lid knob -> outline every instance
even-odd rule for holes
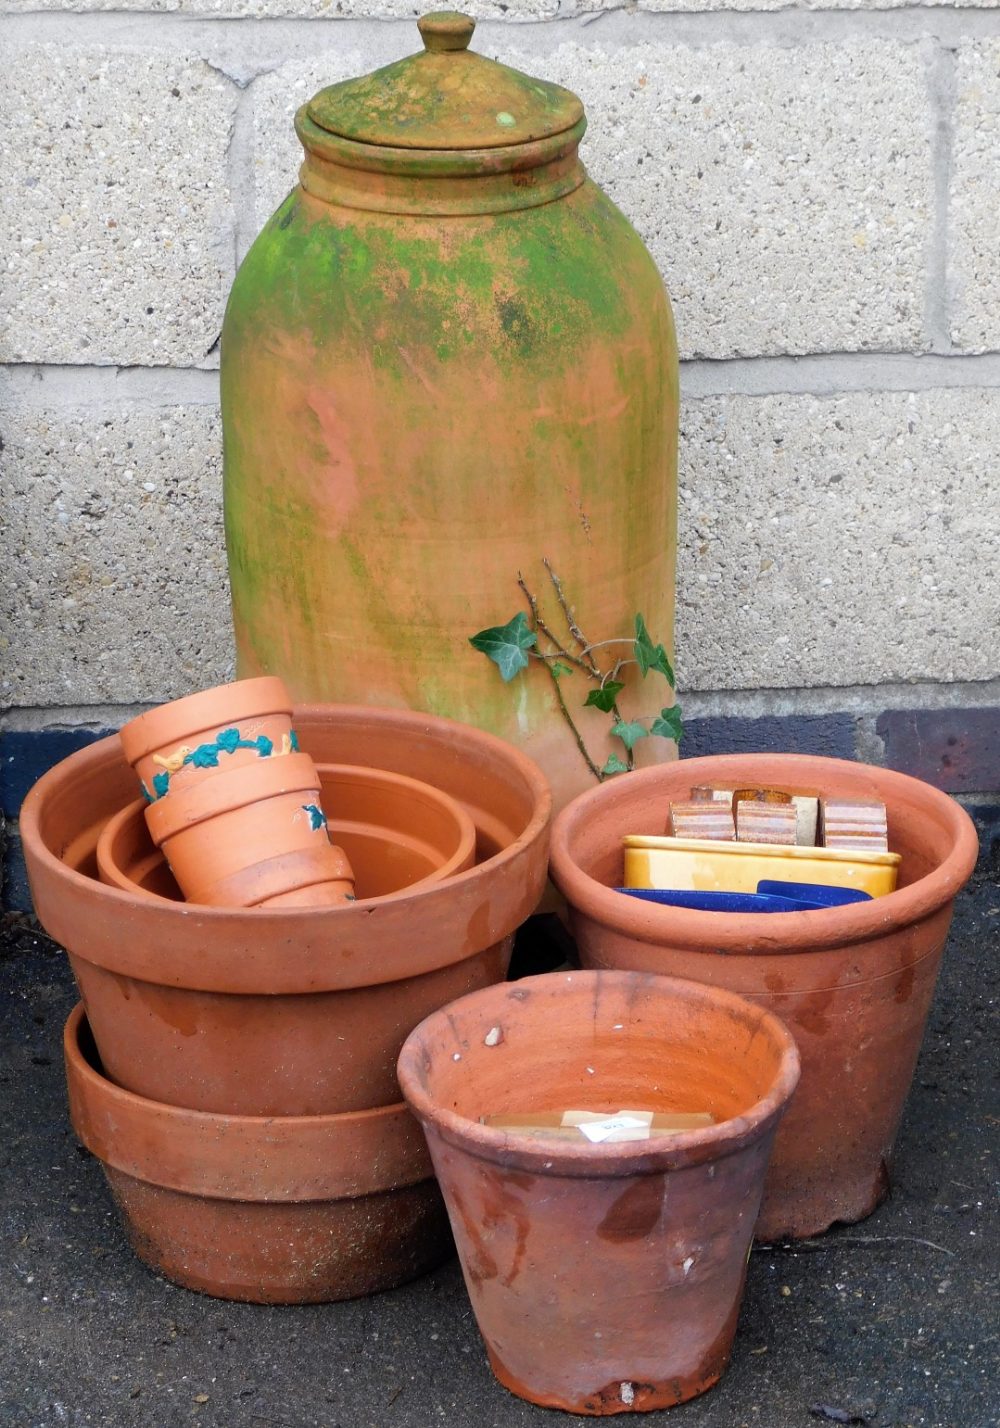
[[[467,49],[475,28],[475,20],[471,17],[455,11],[436,11],[423,16],[417,22],[426,50],[432,52],[462,51]]]

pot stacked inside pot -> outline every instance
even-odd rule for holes
[[[524,756],[477,731],[403,712],[315,707],[296,718],[280,681],[262,677],[165,705],[61,764],[37,785],[24,808],[31,877],[38,917],[68,952],[83,999],[65,1028],[65,1049],[73,1128],[103,1165],[134,1249],[149,1265],[180,1284],[227,1298],[276,1303],[336,1300],[391,1287],[430,1268],[452,1250],[447,1219],[420,1127],[401,1100],[394,1066],[405,1036],[428,1012],[505,976],[514,930],[535,907],[544,884],[549,806],[546,782]]]

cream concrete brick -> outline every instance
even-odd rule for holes
[[[1000,39],[961,44],[957,59],[953,174],[950,188],[949,251],[950,324],[952,341],[965,351],[978,352],[1000,349]]]
[[[295,111],[321,89],[347,78],[368,72],[374,67],[357,49],[347,51],[330,50],[309,61],[288,63],[256,81],[253,87],[253,119],[254,232],[259,231],[296,183],[304,152],[293,127]]]
[[[237,88],[197,58],[162,53],[79,50],[48,45],[6,52],[0,84],[0,247],[5,256],[0,359],[21,362],[150,365],[210,365],[232,271],[232,246],[225,169]]]
[[[590,126],[582,148],[587,166],[641,232],[663,272],[674,304],[682,355],[711,357],[846,350],[908,350],[920,348],[932,195],[931,118],[921,48],[872,38],[844,44],[689,48],[647,43],[613,52],[567,43],[543,58],[533,58],[514,31],[499,57],[567,85],[584,98]]]
[[[9,409],[0,415],[4,444],[4,519],[0,520],[0,561],[7,574],[0,599],[0,704],[54,706],[155,701],[176,697],[232,676],[231,624],[221,512],[221,432],[217,411],[207,406],[119,409],[101,414],[76,410]]]
[[[168,12],[217,17],[245,17],[269,19],[284,17],[359,19],[414,19],[434,8],[430,0],[420,4],[405,0],[328,0],[0,0],[0,12],[17,13],[52,10],[80,12],[123,11]],[[585,3],[575,7],[561,6],[560,0],[461,0],[460,10],[479,19],[538,20],[589,8]],[[593,8],[617,8],[617,0],[609,1]]]
[[[981,680],[1000,674],[1000,504],[984,498],[984,452],[1000,450],[1000,407],[995,390],[966,389],[848,394],[833,398],[794,396],[708,398],[687,402],[682,417],[677,652],[680,687],[699,690],[839,686],[913,680]]]

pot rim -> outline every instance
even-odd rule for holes
[[[102,767],[121,743],[113,734],[72,754],[41,777],[23,801],[20,826],[35,902],[44,904],[46,930],[73,956],[136,980],[200,991],[240,994],[300,994],[378,985],[431,972],[460,960],[448,935],[438,935],[433,950],[414,960],[409,937],[415,915],[427,926],[477,928],[466,957],[474,956],[510,936],[537,905],[546,881],[545,857],[553,796],[543,772],[527,755],[491,734],[443,717],[371,706],[302,704],[294,712],[303,721],[387,726],[390,732],[435,733],[451,748],[464,747],[471,768],[485,750],[522,777],[533,807],[521,833],[495,855],[442,882],[429,882],[380,897],[334,907],[272,908],[224,908],[153,899],[112,887],[68,867],[42,840],[41,821],[46,802],[71,774]],[[179,932],[189,940],[198,934],[211,954],[176,954]],[[278,943],[281,955],[262,956],[262,943]]]
[[[926,918],[951,902],[970,877],[978,852],[978,839],[972,819],[951,796],[907,774],[863,763],[817,756],[763,753],[706,756],[629,773],[630,787],[648,785],[652,792],[663,779],[681,769],[691,773],[693,783],[733,775],[741,779],[760,777],[753,766],[781,764],[791,782],[817,784],[817,766],[856,770],[860,778],[868,776],[892,807],[892,795],[933,809],[954,834],[953,846],[944,860],[922,878],[882,897],[834,908],[796,912],[725,914],[671,907],[625,896],[591,878],[576,862],[570,848],[582,822],[600,817],[600,804],[608,799],[617,779],[579,795],[555,818],[551,847],[551,876],[573,911],[617,933],[645,943],[727,955],[781,955],[824,950],[876,939]],[[782,777],[768,771],[767,778]]]
[[[126,761],[132,766],[165,744],[212,726],[275,714],[291,714],[291,697],[282,680],[274,676],[260,676],[212,687],[175,700],[156,705],[123,725],[119,734]],[[234,712],[218,717],[218,706],[226,701],[226,695],[234,691],[230,703]]]
[[[147,824],[154,842],[159,845],[202,823],[271,798],[289,794],[321,796],[315,763],[307,753],[291,753],[280,757],[228,768],[202,781],[196,781],[147,805]]]
[[[94,1066],[81,1041],[85,1031],[93,1039],[82,1001],[69,1014],[62,1037],[73,1128],[82,1144],[104,1164],[143,1182],[195,1196],[233,1201],[305,1201],[350,1198],[387,1191],[430,1178],[433,1173],[419,1127],[403,1101],[364,1110],[307,1116],[253,1116],[189,1109],[154,1100],[122,1088]],[[360,1167],[360,1173],[338,1160],[338,1151]],[[288,1170],[287,1157],[294,1157],[295,1170]]]
[[[685,979],[637,972],[586,969],[567,973],[550,973],[479,989],[425,1018],[406,1038],[397,1063],[397,1077],[406,1100],[424,1127],[432,1127],[443,1139],[461,1151],[507,1167],[555,1177],[604,1179],[658,1173],[725,1159],[767,1134],[782,1116],[800,1078],[800,1056],[793,1035],[774,1013],[743,996],[714,986]],[[544,982],[551,986],[562,980],[634,988],[642,981],[655,982],[657,990],[684,1000],[723,1006],[748,1018],[752,1041],[763,1029],[781,1049],[779,1067],[770,1090],[742,1114],[704,1128],[673,1132],[649,1141],[592,1144],[521,1137],[516,1133],[489,1127],[436,1103],[421,1084],[423,1039],[430,1024],[447,1022],[464,1003],[517,999],[517,991]]]

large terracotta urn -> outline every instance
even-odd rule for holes
[[[447,11],[419,21],[425,50],[364,77],[325,88],[297,113],[296,128],[306,152],[298,184],[251,247],[234,283],[221,340],[226,532],[240,675],[279,674],[297,698],[406,707],[468,721],[522,746],[543,766],[560,805],[594,781],[559,703],[564,698],[596,765],[623,751],[600,708],[583,708],[590,676],[577,666],[556,682],[538,660],[510,684],[468,638],[529,608],[519,575],[558,639],[579,654],[566,609],[588,642],[629,639],[640,612],[654,641],[671,645],[675,554],[677,355],[669,304],[654,263],[631,225],[588,177],[577,153],[587,120],[577,96],[469,51],[474,21]],[[619,671],[621,718],[647,720],[672,701],[668,685],[631,664]],[[674,757],[672,741],[647,737],[635,748],[638,763]],[[562,582],[563,607],[545,562]]]

